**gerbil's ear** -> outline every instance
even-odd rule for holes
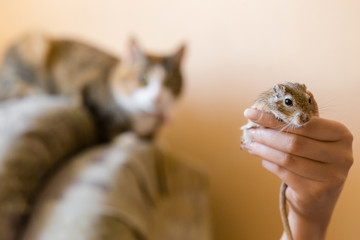
[[[276,94],[278,98],[279,97],[284,96],[285,90],[285,86],[281,84],[275,84],[273,88],[273,90]]]
[[[133,63],[140,62],[145,60],[145,55],[144,53],[139,46],[138,42],[137,41],[134,37],[131,37],[128,43],[127,53],[124,60],[125,60],[129,63]]]
[[[177,66],[181,66],[181,64],[184,54],[185,54],[186,46],[185,44],[182,44],[175,54],[174,54],[172,58],[174,62]]]
[[[305,84],[300,84],[300,86],[303,90],[304,91],[306,92],[307,88]]]

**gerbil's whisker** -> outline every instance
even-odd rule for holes
[[[287,123],[284,127],[279,130],[281,132],[283,132],[286,128],[287,130],[290,125],[291,127],[291,125],[290,121],[289,123]]]
[[[318,109],[319,114],[325,114],[323,113],[327,114],[326,113],[331,111],[331,107],[329,106],[322,106],[318,108]]]
[[[288,131],[292,129],[289,128],[293,127],[292,122],[295,117],[295,116],[291,118],[289,122],[286,123],[284,127],[279,130],[281,132],[283,132],[286,128],[286,132],[290,132]]]
[[[290,126],[291,128],[292,126],[291,121],[289,122],[283,122],[283,124],[279,127],[283,127],[276,133],[279,134],[285,130],[285,128],[287,133]]]

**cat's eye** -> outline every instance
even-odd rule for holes
[[[147,75],[141,74],[140,77],[140,83],[143,85],[147,85],[148,84],[148,80],[146,76]]]
[[[291,99],[287,98],[285,100],[285,105],[290,106],[292,106],[293,105],[293,101]]]
[[[310,97],[308,101],[310,105],[311,103],[312,105],[312,101]]]

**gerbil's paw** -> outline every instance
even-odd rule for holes
[[[241,130],[245,131],[250,129],[253,128],[261,127],[260,125],[255,123],[251,121],[247,121],[249,122],[247,124],[242,126],[241,129]]]
[[[245,145],[251,142],[252,140],[248,134],[247,135],[247,131],[245,131],[241,141],[241,145],[240,148],[241,150],[246,149]]]
[[[245,140],[243,139],[241,142],[240,149],[243,150],[245,149],[246,151],[246,144],[250,143],[251,142],[253,141],[251,139]]]
[[[242,141],[241,140],[240,150],[242,150],[246,149],[245,145],[247,144],[245,143]]]
[[[280,122],[282,122],[284,121],[280,118],[276,116],[275,115],[276,120]]]
[[[240,146],[241,151],[242,150],[245,149],[245,144],[244,140],[242,140]]]

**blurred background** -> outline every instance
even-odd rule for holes
[[[355,162],[333,216],[328,233],[328,240],[343,239],[356,240],[360,235],[360,169],[357,161],[360,155],[359,143],[360,117],[360,2],[356,0],[307,0],[299,1],[277,0],[272,1],[250,0],[134,0],[130,1],[114,0],[41,0],[13,1],[0,0],[0,54],[4,53],[5,49],[16,38],[28,30],[44,30],[55,36],[82,39],[119,56],[123,55],[129,38],[134,35],[145,49],[152,52],[166,53],[174,51],[182,43],[186,43],[188,47],[183,68],[186,79],[185,92],[175,110],[173,121],[162,130],[158,140],[163,146],[184,157],[185,161],[202,168],[208,173],[211,187],[211,199],[215,239],[279,239],[282,229],[278,208],[278,193],[281,181],[263,169],[260,160],[240,150],[241,128],[246,122],[242,110],[250,106],[259,93],[280,82],[293,81],[305,83],[314,94],[321,108],[321,116],[343,122],[353,133],[355,138],[354,145]]]

